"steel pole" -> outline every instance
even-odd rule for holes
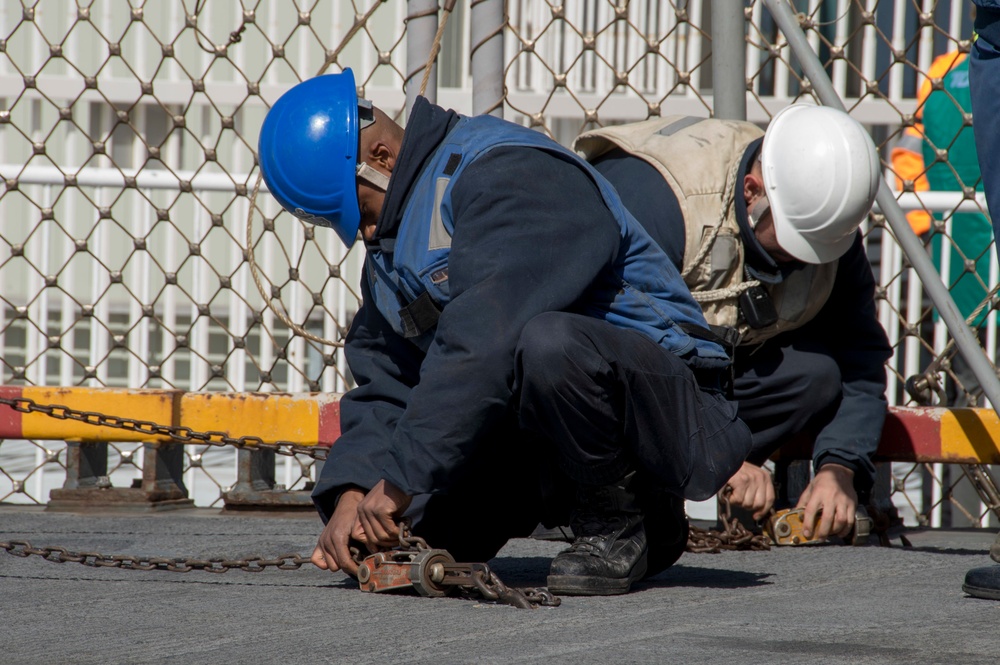
[[[954,302],[918,238],[909,225],[903,211],[893,196],[884,179],[880,179],[880,186],[876,200],[898,243],[913,267],[953,338],[959,351],[974,373],[994,411],[1000,404],[1000,383],[993,367]],[[811,49],[794,13],[785,0],[763,0],[799,62],[805,74],[824,105],[842,110],[846,110],[815,52]]]
[[[407,56],[407,75],[404,84],[406,95],[407,118],[417,97],[423,77],[425,66],[429,57],[438,25],[438,0],[407,0],[406,52]],[[437,67],[434,63],[424,96],[431,102],[437,102]]]
[[[504,80],[504,58],[503,31],[506,24],[505,5],[504,0],[471,0],[471,68],[473,87],[473,115],[488,114],[502,118],[505,89]]]
[[[746,120],[746,48],[744,2],[735,0],[711,0],[711,18],[713,97],[713,114],[715,118],[734,120]]]

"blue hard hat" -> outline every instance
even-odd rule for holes
[[[332,228],[349,248],[355,242],[360,222],[360,215],[356,179],[359,145],[359,104],[353,72],[348,67],[342,73],[323,75],[299,83],[283,94],[274,104],[265,117],[259,137],[258,150],[261,172],[269,190],[282,207],[298,218],[318,225]]]

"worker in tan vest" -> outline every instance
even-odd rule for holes
[[[814,477],[799,499],[808,536],[846,535],[854,523],[856,505],[870,492],[874,478],[873,462],[886,412],[884,363],[891,354],[885,333],[876,319],[873,275],[858,228],[871,209],[878,188],[879,160],[870,136],[851,116],[833,109],[801,104],[787,107],[775,115],[765,132],[752,123],[676,116],[591,131],[580,136],[574,145],[616,188],[626,206],[675,263],[710,323],[730,338],[734,348],[733,394],[739,405],[739,416],[753,432],[753,449],[746,463],[730,480],[732,502],[761,519],[774,507],[775,491],[771,474],[760,466],[782,446],[804,434],[813,438]]]

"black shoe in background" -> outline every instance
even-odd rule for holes
[[[963,586],[963,590],[970,595],[978,598],[996,600],[1000,600],[1000,565],[995,565],[971,569],[967,574]],[[996,540],[990,548],[990,555],[993,560],[1000,563],[1000,533],[998,533]]]
[[[996,600],[1000,600],[1000,565],[994,565],[968,570],[962,589],[970,595],[978,598]]]

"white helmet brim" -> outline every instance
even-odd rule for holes
[[[816,264],[836,261],[852,246],[856,231],[871,210],[880,180],[880,164],[875,146],[865,129],[846,113],[832,108],[796,103],[776,113],[765,133],[761,156],[763,179],[773,218],[776,238],[783,250],[800,261]]]

